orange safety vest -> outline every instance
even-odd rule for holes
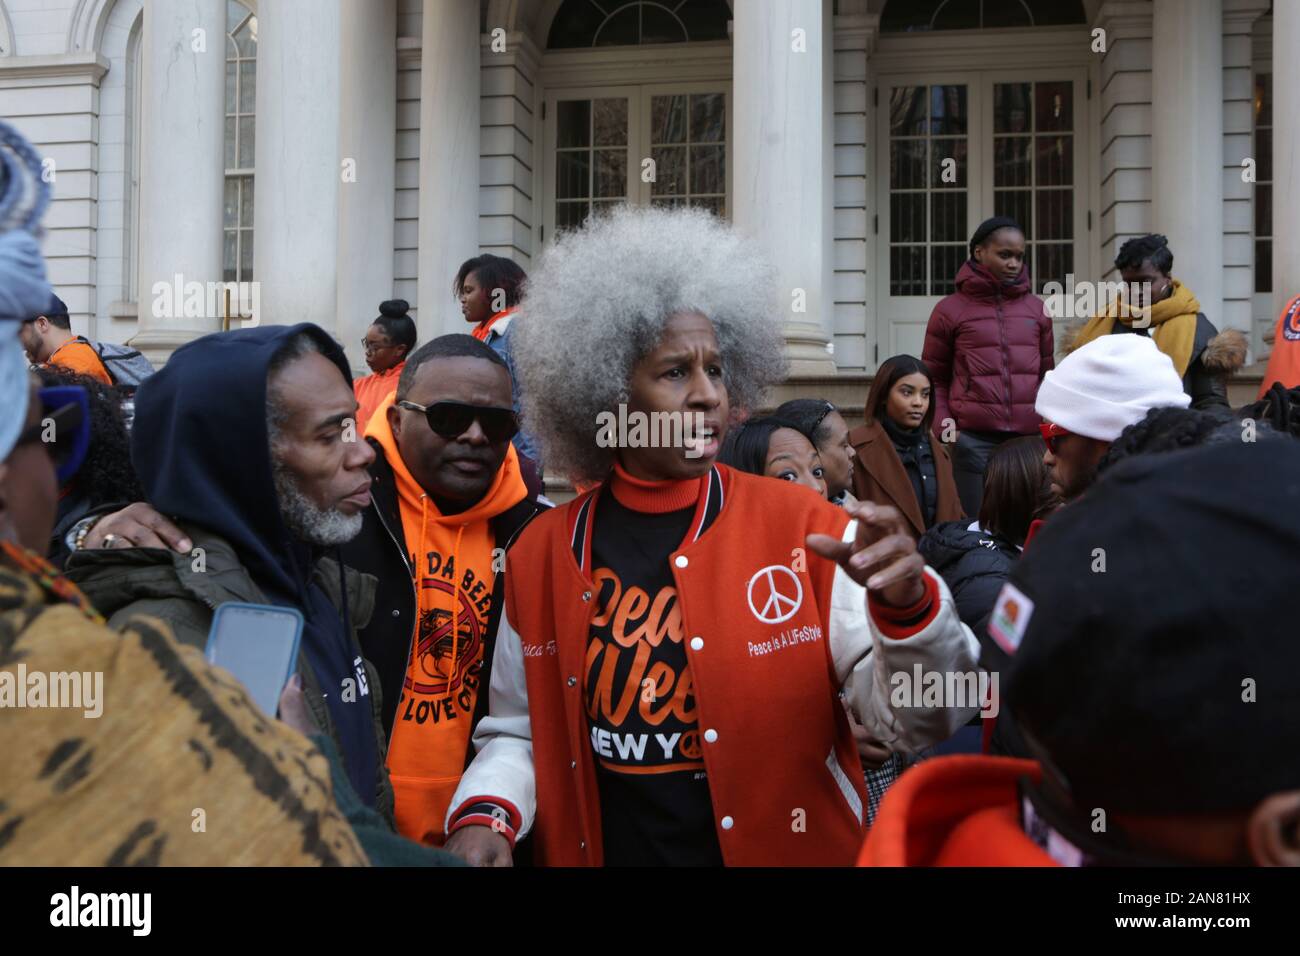
[[[835,563],[802,552],[806,534],[818,532],[841,537],[850,518],[840,509],[811,495],[792,494],[784,484],[717,465],[710,474],[710,494],[721,494],[722,509],[705,532],[670,555],[681,628],[693,682],[699,729],[717,731],[711,742],[697,744],[706,769],[720,847],[727,865],[852,865],[865,831],[853,804],[866,807],[864,776],[839,693],[829,648],[829,622]],[[582,541],[579,519],[591,518],[590,493],[537,517],[508,555],[506,612],[523,645],[535,773],[537,814],[532,837],[539,866],[601,866],[603,861],[601,821],[595,763],[584,699],[585,661],[598,588],[576,560],[574,541]],[[776,621],[762,592],[775,580],[797,595],[798,607]],[[640,678],[612,691],[617,695],[640,692]]]

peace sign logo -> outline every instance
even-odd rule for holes
[[[748,581],[747,598],[751,610],[759,621],[769,624],[781,623],[792,617],[800,608],[802,601],[802,586],[797,576],[787,566],[773,565],[760,570]]]

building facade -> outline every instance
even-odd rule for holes
[[[48,156],[55,191],[45,244],[52,280],[82,333],[137,344],[158,360],[196,335],[251,318],[280,323],[312,320],[332,329],[361,368],[360,340],[383,298],[411,302],[423,338],[464,327],[450,288],[459,263],[483,250],[513,257],[527,269],[545,244],[607,202],[706,205],[758,239],[778,266],[789,303],[785,332],[795,388],[856,406],[878,362],[901,351],[919,354],[929,310],[949,290],[974,226],[991,214],[1012,214],[1026,226],[1035,285],[1113,279],[1112,257],[1125,238],[1154,230],[1169,235],[1177,275],[1190,284],[1213,322],[1246,331],[1256,362],[1282,302],[1300,286],[1300,16],[1300,0],[561,0],[0,0],[0,111]],[[221,283],[253,283],[229,299]]]

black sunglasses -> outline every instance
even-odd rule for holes
[[[432,431],[444,439],[453,440],[463,435],[476,419],[489,442],[495,443],[511,439],[519,432],[519,425],[517,417],[512,409],[488,406],[482,406],[450,401],[442,401],[426,406],[405,400],[395,403],[401,407],[423,413]]]

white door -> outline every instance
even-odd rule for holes
[[[566,228],[575,228],[604,205],[620,203],[704,206],[725,217],[729,214],[731,113],[729,89],[719,84],[682,83],[551,90],[545,98],[542,243]]]
[[[993,215],[1010,215],[1024,226],[1028,242],[1027,265],[1037,293],[1051,280],[1066,284],[1068,273],[1086,278],[1087,208],[1085,71],[1078,68],[884,76],[880,79],[878,204],[877,363],[897,353],[921,356],[926,324],[936,302],[955,290],[953,279],[968,255],[968,238],[980,222]]]

